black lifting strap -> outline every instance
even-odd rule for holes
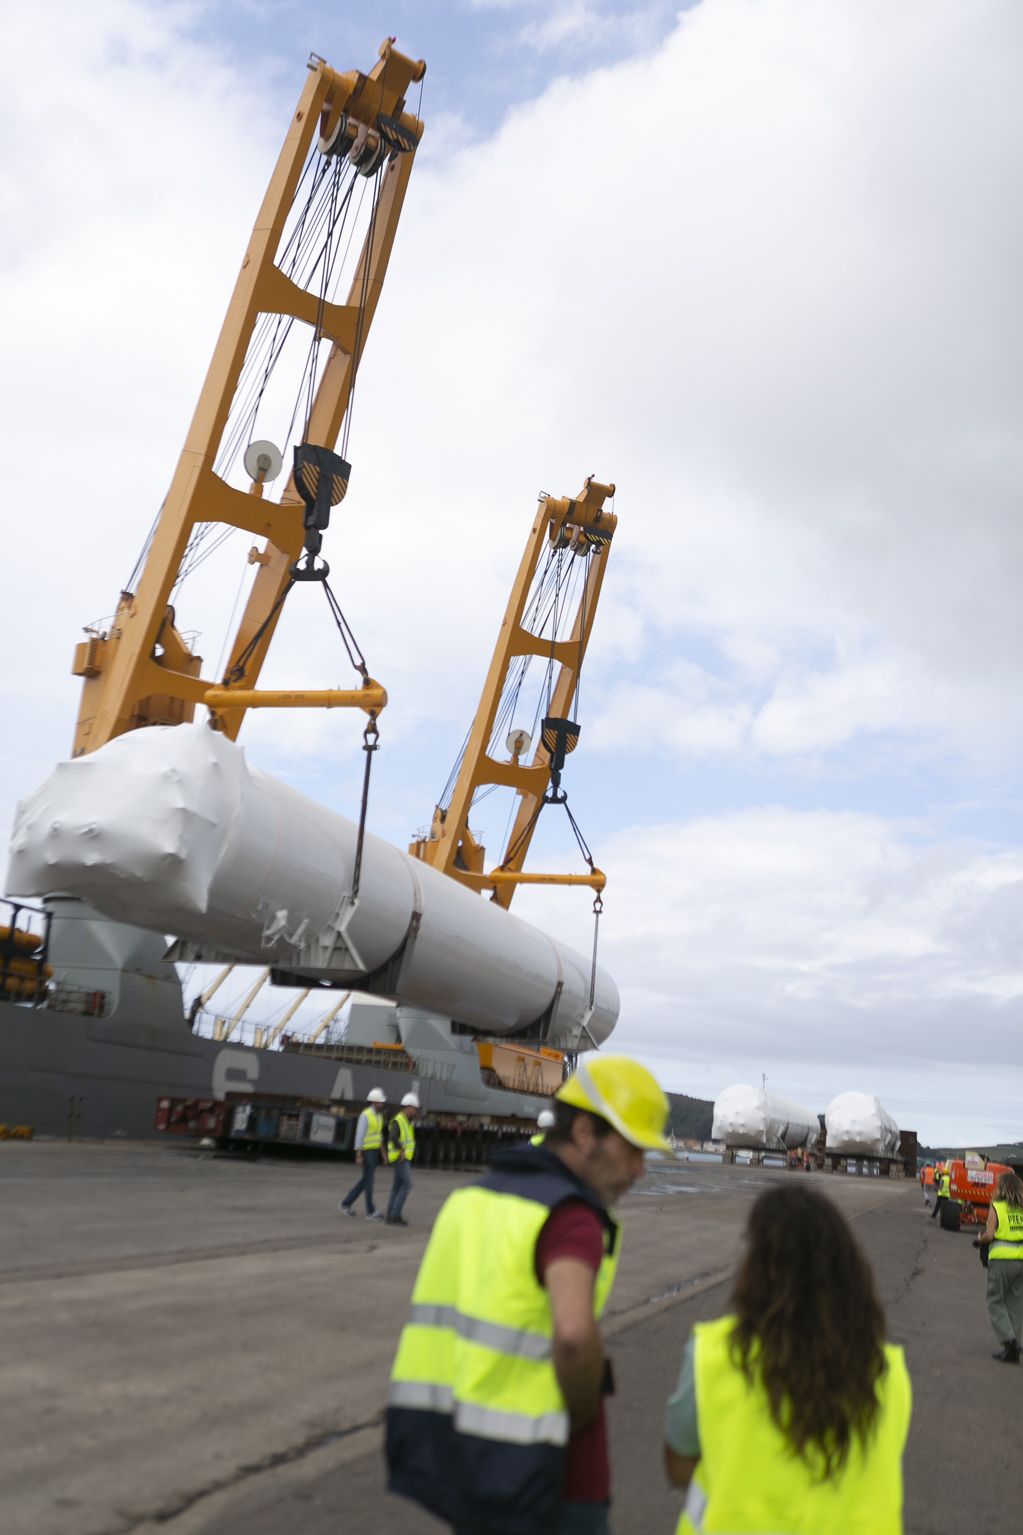
[[[251,657],[270,624],[280,611],[286,598],[295,584],[294,576],[290,578],[264,620],[259,626],[248,643],[240,653],[235,663],[224,674],[222,685],[228,687],[238,684],[244,679],[246,668]]]
[[[563,806],[579,848],[591,874],[595,872],[595,865],[588,845],[568,804],[567,793],[553,782],[547,794],[539,801],[533,813],[508,851],[499,868],[505,869],[531,834],[545,805],[556,804]],[[595,999],[599,922],[603,909],[602,893],[596,890],[593,905],[594,929],[588,1006],[593,1009]],[[576,739],[578,739],[578,730],[576,726]]]
[[[260,640],[297,580],[310,579],[321,585],[350,662],[367,687],[371,681],[363,653],[327,579],[328,567],[323,563],[310,575],[304,576],[293,567],[289,581],[266,617],[224,678],[224,687],[243,681],[246,666]],[[353,874],[352,902],[357,898],[359,890],[371,774],[372,756],[379,746],[379,733],[376,713],[371,711],[363,736],[363,749],[366,754]],[[311,559],[306,563],[311,567]]]
[[[379,734],[376,713],[370,713],[363,735],[363,748],[365,755],[364,775],[354,863],[351,898],[354,903],[359,893],[373,754],[379,749]],[[352,666],[360,673],[364,685],[369,686],[370,679],[363,653],[328,581],[325,572],[321,578],[324,594]]]
[[[594,924],[590,984],[588,1007],[592,1010],[594,1006],[595,997],[599,927],[600,917],[603,911],[602,892],[596,891],[593,904]]]
[[[363,736],[363,749],[366,755],[356,848],[353,870],[352,891],[351,897],[353,904],[357,900],[360,884],[363,849],[368,804],[372,759],[373,753],[378,749],[379,733],[376,722],[376,715],[370,714]]]
[[[596,890],[593,903],[594,927],[589,997],[588,1006],[593,1009],[595,997],[599,923],[603,911],[602,892]],[[593,874],[594,864],[592,856],[584,837],[567,803],[567,796],[562,790],[559,797],[553,801],[563,805],[584,859]]]

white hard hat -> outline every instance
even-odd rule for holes
[[[404,1095],[401,1100],[401,1107],[410,1107],[418,1109],[420,1106],[419,1099],[415,1093],[409,1092]]]
[[[540,1130],[548,1130],[554,1127],[556,1120],[554,1112],[549,1109],[544,1109],[539,1114],[537,1120],[537,1125]]]
[[[367,1101],[371,1103],[378,1104],[386,1103],[386,1096],[382,1089],[375,1087],[368,1092]]]

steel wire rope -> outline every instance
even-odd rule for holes
[[[316,317],[311,336],[308,357],[306,383],[306,406],[302,440],[307,442],[313,406],[319,348],[323,337],[323,321],[330,278],[332,259],[335,253],[332,248],[337,216],[337,203],[343,162],[335,158],[330,179],[329,210],[324,241],[314,271],[319,269],[320,277],[318,287]]]
[[[223,478],[245,435],[245,421],[254,420],[268,380],[290,331],[292,320],[288,316],[275,355],[274,346],[280,331],[281,315],[264,315],[253,333],[229,413],[228,424],[223,435],[213,470]],[[197,551],[209,540],[214,524],[200,524],[192,529],[173,588],[176,592],[189,574],[228,539],[234,530],[220,536],[197,558]],[[293,271],[302,248],[302,232],[311,199],[316,196],[318,187],[315,179],[286,251],[294,244],[291,262]],[[263,368],[263,382],[252,406],[253,390],[252,377],[256,373],[260,357],[268,349],[268,356]],[[310,157],[299,183],[300,189],[313,162]]]
[[[382,164],[375,174],[373,191],[365,249],[362,278],[362,291],[358,307],[355,342],[351,360],[351,367],[340,454],[347,461],[349,440],[354,409],[356,381],[364,342],[366,311],[369,293],[370,271],[373,255],[379,199],[382,182]]]
[[[305,291],[319,263],[321,252],[320,236],[325,223],[329,224],[331,202],[329,185],[324,189],[328,162],[322,161],[313,186],[286,247],[282,273]],[[265,315],[252,341],[253,367],[247,361],[242,376],[252,375],[261,350],[267,348],[260,386],[256,390],[248,376],[248,395],[243,397],[234,434],[228,445],[228,452],[220,455],[230,462],[244,437],[250,440],[267,385],[292,331],[295,316]],[[308,216],[314,199],[319,199],[313,217]],[[237,398],[231,412],[236,412]]]
[[[506,728],[514,714],[525,678],[534,657],[530,651],[516,659],[516,668],[507,674],[488,748],[489,755],[493,755],[500,745],[501,730]],[[544,600],[551,577],[551,555],[552,551],[548,550],[548,558],[542,573],[534,580],[532,592],[524,608],[521,624],[528,633],[536,633],[536,617]]]
[[[493,756],[500,746],[501,732],[505,730],[513,717],[530,664],[534,657],[531,652],[518,658],[517,672],[507,677],[488,746],[488,754]],[[549,613],[550,587],[557,581],[557,568],[553,561],[553,550],[549,548],[547,560],[539,579],[534,579],[533,590],[524,608],[522,623],[527,632],[535,632],[536,619],[546,599]],[[470,810],[504,786],[491,784],[477,791],[472,798]],[[502,847],[506,844],[519,795],[518,791],[513,791],[502,840]],[[538,709],[533,721],[531,738],[535,739],[539,713]]]
[[[561,563],[555,559],[556,550],[549,546],[544,570],[523,616],[523,626],[540,638],[556,605],[557,589],[562,576]],[[501,842],[502,847],[507,847],[513,821],[523,794],[513,790]],[[521,658],[522,663],[514,692],[514,707],[516,707],[525,676],[534,657],[531,652]],[[544,699],[544,686],[542,682],[531,725],[531,739],[536,740]],[[530,829],[536,825],[543,802],[541,800],[529,823]],[[498,786],[494,785],[477,797],[483,799]],[[505,863],[513,855],[510,849],[504,856]],[[521,835],[516,841],[516,849],[521,843]]]
[[[592,550],[588,550],[583,559],[584,567],[579,610],[579,649],[576,667],[576,684],[573,709],[571,713],[577,721],[579,717],[581,696],[581,677],[584,651],[586,638],[587,601],[591,568],[594,555]]]
[[[232,405],[229,426],[223,438],[214,471],[223,476],[235,457],[242,441],[251,441],[264,393],[292,329],[295,317],[278,314],[264,314],[253,334]],[[323,184],[326,174],[326,162],[321,158],[309,192],[277,264],[282,273],[302,289],[308,280],[302,264],[312,258],[312,271],[317,261],[316,241],[329,210],[329,197],[324,195]],[[311,156],[303,173],[303,183],[315,158]],[[316,209],[310,218],[310,208]],[[258,386],[255,377],[260,374]]]
[[[135,582],[150,550],[155,533],[166,504],[165,496],[151,525],[127,582],[121,590],[134,591]],[[296,191],[296,199],[313,161],[311,156],[304,169]],[[180,570],[174,585],[175,590],[181,583]],[[186,556],[192,541],[191,537],[186,548]]]
[[[285,441],[291,441],[297,417],[302,396],[302,383],[299,390],[285,436]],[[357,173],[353,171],[345,201],[346,217],[357,178]],[[363,178],[358,207],[355,213],[355,221],[359,218],[366,191],[366,184]],[[310,351],[307,355],[306,367],[315,366],[315,348],[311,342]],[[319,256],[310,271],[307,280],[311,281],[319,262]],[[302,379],[304,383],[305,370],[303,370]]]
[[[222,675],[222,668],[234,626],[234,621],[247,574],[247,567],[243,565],[241,571],[233,605],[226,625],[223,639],[214,671],[214,675]]]
[[[291,274],[298,285],[308,292],[334,233],[333,222],[337,216],[337,185],[341,173],[342,161],[323,161],[318,187],[320,199],[319,204],[306,232],[307,237],[296,253]],[[297,410],[297,402],[285,440],[289,440]],[[351,185],[342,206],[346,217],[351,190]],[[300,381],[298,396],[300,400],[303,386]],[[319,297],[322,306],[322,290]],[[322,313],[318,305],[318,317]]]
[[[337,223],[337,206],[333,194],[340,179],[341,162],[336,162],[330,191],[325,197],[319,182],[314,190],[320,192],[321,206],[310,225],[299,224],[309,238],[296,240],[291,269],[296,271],[303,256],[309,263],[306,271],[299,274],[306,282],[322,263],[324,272],[318,309],[318,324],[314,335],[322,335],[323,288],[329,280],[333,259],[327,256]],[[280,357],[295,317],[265,316],[264,321],[285,321],[275,327],[263,373],[262,382],[253,401],[251,386],[244,410],[236,420],[231,437],[219,456],[220,465],[225,468],[235,455],[245,432],[246,420],[250,440],[258,410],[270,376]],[[239,530],[233,527],[225,529],[210,544],[208,540],[212,525],[206,524],[196,531],[186,547],[185,556],[175,584],[177,589],[189,575]],[[354,182],[354,171],[348,192],[342,202],[341,229],[344,224]],[[290,437],[303,391],[300,382],[286,440]],[[323,246],[313,252],[310,247],[319,234],[326,221],[326,239]],[[265,348],[268,328],[264,323],[260,331],[259,350]],[[197,552],[204,543],[202,554]]]
[[[529,597],[524,606],[521,624],[527,632],[541,639],[551,608],[551,597],[558,578],[555,548],[548,544],[544,566],[534,576]],[[516,658],[516,670],[507,676],[488,745],[488,754],[492,755],[499,745],[501,728],[507,725],[516,708],[524,681],[534,657],[532,651]],[[471,734],[471,726],[466,732],[437,804],[442,809],[447,807],[465,755]],[[473,798],[473,805],[492,791],[488,789]],[[533,720],[532,736],[535,740],[539,708]],[[546,603],[546,613],[539,617]]]
[[[120,590],[134,593],[136,580],[147,557],[158,525],[166,503],[165,496],[145,538],[127,582]]]
[[[533,656],[528,653],[516,658],[516,669],[507,674],[487,747],[487,754],[493,756],[500,748],[501,732],[506,729],[514,715],[523,682]],[[533,588],[523,611],[522,625],[529,631],[540,603],[550,567],[550,551],[548,551],[548,561],[540,578],[534,577]],[[448,780],[440,804],[444,804],[460,768],[472,729],[466,736]],[[474,794],[470,808],[494,791],[499,785],[493,785]]]

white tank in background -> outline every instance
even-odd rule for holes
[[[321,978],[382,995],[488,1033],[512,1034],[543,1023],[549,1044],[581,1049],[605,1041],[618,1019],[618,994],[612,978],[598,966],[590,1007],[591,960],[431,867],[367,832],[357,897],[353,898],[357,826],[248,764],[243,751],[226,737],[198,724],[133,730],[88,755],[59,764],[49,781],[19,805],[11,846],[7,889],[21,896],[61,891],[79,897],[107,917],[177,937],[174,959],[270,965],[297,977],[294,985]]]
[[[819,1136],[819,1122],[817,1116],[802,1105],[766,1093],[747,1084],[735,1084],[723,1090],[714,1103],[712,1138],[729,1146],[762,1150],[785,1151],[814,1146]]]
[[[891,1157],[897,1154],[900,1142],[899,1127],[876,1096],[850,1090],[835,1097],[826,1110],[827,1147],[829,1151],[871,1156]]]

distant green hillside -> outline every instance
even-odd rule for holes
[[[697,1139],[702,1141],[710,1139],[713,1115],[713,1102],[670,1092],[668,1096],[671,1107],[669,1123],[670,1129],[678,1139]]]
[[[1007,1164],[1023,1163],[1023,1141],[990,1146],[977,1143],[973,1143],[966,1147],[961,1146],[949,1147],[919,1147],[918,1155],[920,1162],[935,1161],[961,1157],[965,1150],[975,1151],[986,1156],[991,1160]]]

